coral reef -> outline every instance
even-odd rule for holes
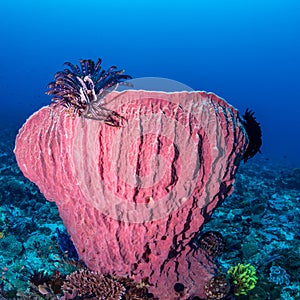
[[[59,247],[64,254],[67,259],[73,259],[77,261],[79,259],[78,254],[74,245],[71,240],[69,235],[67,233],[60,230],[58,229],[60,228],[56,228],[57,236],[58,243]]]
[[[242,261],[246,261],[256,266],[259,279],[255,288],[246,295],[234,296],[237,300],[277,299],[288,300],[300,299],[300,263],[299,259],[300,253],[299,225],[300,213],[299,178],[297,169],[285,159],[278,161],[259,155],[245,163],[240,165],[235,184],[235,193],[228,197],[222,205],[215,210],[208,223],[203,226],[202,232],[217,231],[221,233],[226,243],[223,253],[215,258],[221,270],[225,271]],[[4,238],[13,236],[12,240],[22,244],[23,250],[13,256],[3,247],[0,252],[0,267],[2,275],[0,279],[0,299],[51,299],[51,294],[41,294],[38,290],[34,291],[30,283],[30,278],[34,272],[47,272],[52,279],[56,270],[60,270],[61,285],[66,275],[84,266],[66,259],[58,245],[56,230],[57,226],[61,232],[66,232],[55,205],[47,201],[40,192],[38,188],[23,176],[18,168],[13,153],[14,141],[17,127],[5,127],[0,130],[0,229]],[[121,282],[126,288],[130,281],[132,294],[126,292],[125,299],[130,300],[134,299],[143,300],[154,296],[146,291],[147,282],[137,284],[128,278],[123,278]],[[270,281],[270,270],[272,266],[279,266],[284,269],[289,276],[289,285],[285,282],[281,285]],[[178,294],[184,292],[184,284],[177,283]],[[63,296],[58,293],[56,297]]]
[[[30,289],[30,293],[24,294],[18,293],[18,296],[26,299],[32,297],[48,299],[57,299],[62,293],[62,287],[64,280],[64,276],[60,272],[56,271],[51,274],[46,273],[48,272],[44,271],[34,271],[29,279]]]

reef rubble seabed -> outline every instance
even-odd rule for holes
[[[258,279],[257,286],[246,295],[236,296],[235,299],[300,299],[300,200],[300,170],[266,159],[261,154],[241,165],[235,181],[235,191],[213,214],[210,221],[204,227],[202,232],[213,230],[221,233],[226,241],[224,253],[217,258],[221,271],[225,273],[230,267],[239,263],[249,263],[256,267],[256,272]],[[30,282],[33,277],[34,272],[43,272],[47,274],[59,273],[65,276],[80,267],[80,263],[68,258],[62,251],[58,241],[57,232],[66,232],[55,205],[47,201],[35,185],[25,178],[17,166],[13,152],[16,130],[10,129],[0,129],[0,267],[1,271],[0,286],[0,299],[58,299],[48,295],[46,287],[35,290]]]

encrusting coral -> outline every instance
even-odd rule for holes
[[[230,285],[226,277],[227,276],[221,275],[214,276],[210,281],[205,284],[205,292],[207,299],[224,299],[228,294],[230,289]]]
[[[290,283],[290,277],[287,273],[285,269],[279,266],[274,266],[271,266],[270,270],[269,279],[272,283],[273,282],[278,285],[289,285]]]
[[[197,243],[198,243],[200,248],[204,250],[207,254],[207,255],[213,259],[217,256],[221,255],[223,253],[225,246],[225,241],[221,233],[214,231],[209,231],[204,233],[200,236],[200,237]]]
[[[233,292],[236,296],[243,295],[247,295],[248,291],[252,290],[255,286],[257,282],[256,271],[255,267],[250,264],[242,264],[240,263],[236,266],[231,266],[228,272],[227,272],[234,287],[234,291]]]

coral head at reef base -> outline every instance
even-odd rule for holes
[[[130,276],[136,280],[148,278],[150,292],[160,299],[188,298],[194,296],[205,298],[204,286],[214,275],[215,265],[201,250],[195,251],[190,247],[191,241],[214,210],[233,190],[234,175],[248,145],[248,139],[238,112],[222,99],[211,93],[201,92],[176,92],[172,93],[129,90],[122,92],[112,92],[103,99],[102,105],[122,116],[125,120],[121,127],[114,127],[98,121],[71,117],[60,107],[44,107],[30,117],[20,130],[16,140],[15,152],[19,167],[27,178],[34,182],[49,201],[55,201],[64,222],[81,258],[89,268],[106,274]],[[174,286],[180,286],[184,289],[177,292]]]

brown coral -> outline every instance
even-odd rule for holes
[[[230,289],[230,285],[225,275],[218,275],[216,276],[215,276],[209,281],[205,284],[205,293],[207,297],[207,299],[224,299],[228,294]]]
[[[125,288],[123,284],[112,278],[108,276],[103,275],[98,272],[91,271],[86,269],[81,269],[83,270],[76,271],[67,276],[62,288],[64,295],[63,299],[73,299],[76,297],[82,297],[91,299],[106,300],[120,300],[125,293]]]
[[[117,277],[117,280],[121,283],[126,287],[126,294],[124,298],[124,300],[141,300],[150,299],[154,300],[152,293],[148,293],[148,288],[147,288],[149,285],[148,278],[144,278],[141,282],[136,282],[132,279],[128,277]]]
[[[200,248],[204,250],[208,255],[210,257],[213,259],[217,256],[221,255],[223,253],[225,246],[225,242],[223,237],[220,232],[214,231],[208,231],[201,235],[201,236],[198,242]]]

